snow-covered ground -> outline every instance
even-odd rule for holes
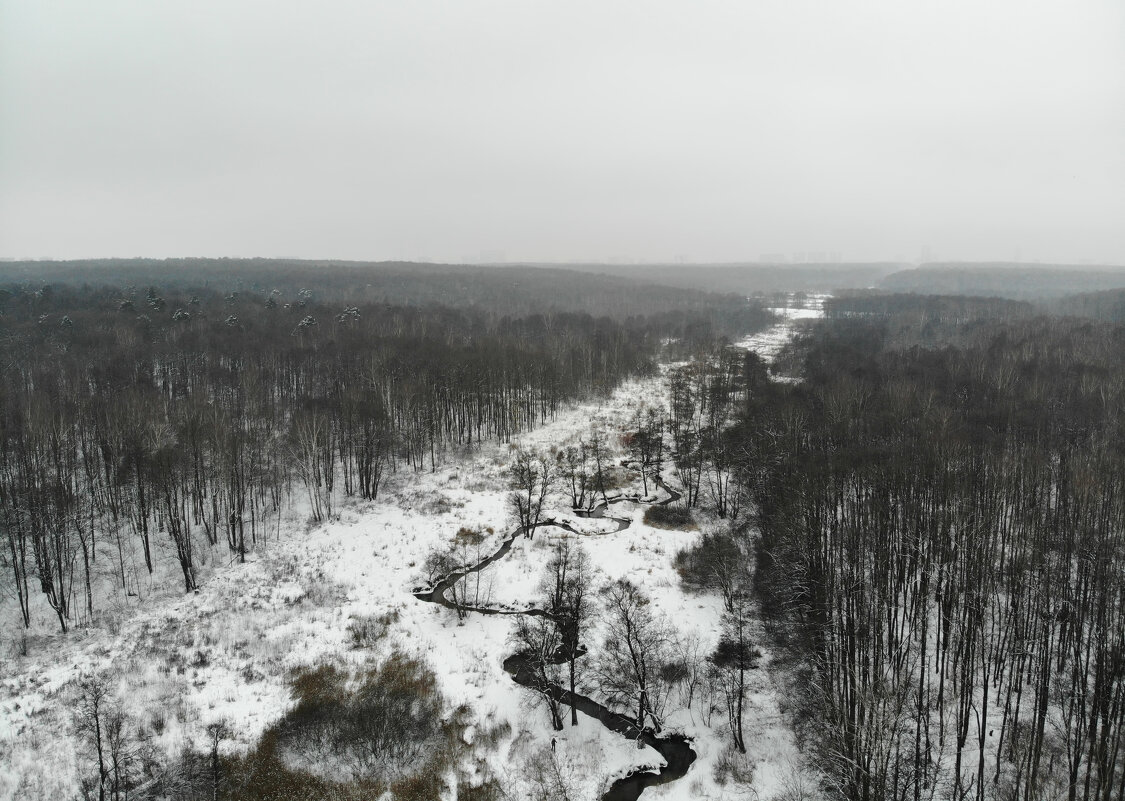
[[[613,434],[623,431],[639,404],[665,402],[666,388],[662,376],[625,383],[611,398],[577,405],[512,445],[485,446],[450,454],[434,473],[392,475],[378,502],[346,502],[334,521],[310,528],[305,508],[295,507],[282,519],[278,538],[259,545],[246,564],[227,565],[224,554],[214,553],[200,590],[188,596],[154,593],[141,604],[67,636],[37,633],[27,656],[9,655],[0,664],[0,799],[74,798],[80,777],[72,727],[76,680],[85,674],[108,673],[128,712],[139,717],[153,744],[171,755],[186,745],[203,750],[207,724],[223,720],[234,735],[221,745],[227,751],[245,750],[289,707],[291,670],[326,662],[356,666],[397,649],[424,658],[437,675],[451,709],[468,704],[479,731],[501,727],[507,736],[477,755],[495,774],[518,782],[518,760],[552,741],[548,716],[501,668],[511,650],[512,617],[471,614],[461,623],[452,611],[417,600],[410,590],[426,583],[422,564],[434,548],[447,547],[461,528],[472,528],[487,536],[465,556],[470,563],[492,552],[513,523],[505,504],[505,469],[516,445],[547,449],[575,443],[597,423]],[[647,799],[775,798],[800,768],[801,758],[782,711],[767,647],[760,668],[754,672],[745,721],[747,756],[737,760],[750,783],[720,785],[715,782],[715,764],[728,756],[725,714],[715,713],[707,726],[699,708],[672,711],[668,727],[691,736],[698,758],[684,779],[644,791]],[[714,646],[722,608],[717,594],[686,594],[672,565],[676,552],[698,539],[699,531],[671,531],[645,526],[640,504],[620,503],[610,513],[632,521],[623,532],[611,521],[564,518],[585,534],[579,538],[604,582],[626,576],[643,588],[684,637],[697,637],[702,653]],[[612,780],[637,766],[659,764],[661,757],[583,717],[579,726],[556,734],[559,757],[586,797],[596,798]],[[552,538],[564,533],[553,526],[515,544],[510,554],[480,573],[480,603],[532,605]],[[771,357],[789,333],[789,322],[740,343]],[[355,649],[348,625],[370,618],[386,629],[375,642]],[[555,496],[547,516],[565,516],[564,498]],[[4,620],[15,619],[10,599],[0,602]],[[818,313],[789,310],[791,321]]]
[[[780,322],[762,332],[748,336],[734,343],[738,347],[756,352],[767,362],[772,362],[782,348],[793,335],[795,326],[801,322],[821,317],[823,313],[823,304],[828,295],[808,295],[801,302],[793,301],[793,305],[771,308],[773,312],[784,319]]]

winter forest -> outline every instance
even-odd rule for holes
[[[1125,797],[1125,353],[1120,272],[933,265],[917,271],[879,264],[809,269],[694,268],[692,290],[675,284],[668,266],[616,270],[218,259],[0,263],[0,798],[135,801],[632,801],[639,798],[777,801],[1119,801]]]

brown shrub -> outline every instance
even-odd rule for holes
[[[460,715],[448,723],[442,721],[443,700],[436,686],[436,678],[425,664],[395,651],[383,664],[349,676],[330,664],[302,672],[293,678],[294,707],[279,721],[267,730],[250,754],[225,761],[227,798],[251,801],[348,801],[378,797],[389,788],[396,799],[411,801],[439,798],[455,754],[454,744],[461,741],[465,722]]]
[[[647,525],[658,528],[681,530],[690,530],[696,528],[692,518],[690,510],[684,507],[665,505],[658,505],[647,508],[644,517],[644,521]]]

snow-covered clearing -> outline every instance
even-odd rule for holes
[[[608,399],[579,404],[512,445],[488,445],[449,454],[434,473],[401,471],[391,477],[377,502],[346,502],[332,522],[310,528],[306,509],[296,506],[280,521],[280,536],[258,545],[246,564],[229,564],[224,548],[211,553],[199,592],[185,596],[155,589],[144,599],[102,600],[113,611],[66,635],[50,634],[51,619],[39,613],[27,656],[7,655],[0,668],[0,799],[62,799],[76,796],[81,762],[72,728],[75,681],[86,674],[109,673],[127,712],[139,718],[157,748],[172,755],[186,746],[204,750],[207,724],[224,721],[233,735],[220,746],[226,751],[246,750],[291,705],[289,682],[293,670],[326,662],[357,666],[397,649],[424,658],[436,673],[450,708],[469,705],[477,731],[505,731],[498,743],[477,750],[477,766],[518,784],[520,759],[557,740],[557,754],[586,797],[596,798],[613,780],[636,767],[660,764],[660,756],[584,717],[578,726],[553,734],[547,715],[503,670],[513,618],[470,614],[460,624],[453,611],[417,600],[411,590],[427,583],[422,569],[427,554],[452,542],[463,527],[487,536],[463,556],[471,564],[492,553],[513,522],[506,505],[505,469],[517,445],[546,449],[575,443],[598,424],[614,435],[624,431],[639,404],[666,402],[663,376],[627,382]],[[724,712],[707,715],[671,701],[668,728],[691,736],[698,758],[682,780],[644,791],[646,799],[774,798],[800,769],[801,758],[781,708],[765,635],[760,633],[763,655],[752,681],[745,722],[747,755],[735,760],[746,783],[716,784],[716,763],[730,757]],[[632,521],[622,532],[611,519],[583,519],[567,514],[563,496],[554,495],[545,516],[565,520],[578,530],[601,582],[627,577],[644,589],[684,637],[696,637],[703,652],[714,647],[723,604],[716,594],[686,594],[671,563],[677,551],[696,542],[700,531],[672,531],[645,526],[643,504],[614,504],[609,514]],[[541,572],[559,528],[547,526],[532,539],[518,539],[509,555],[481,572],[475,591],[481,604],[523,607],[536,603]],[[791,331],[788,323],[741,344],[771,357]],[[367,620],[369,636],[357,645],[351,630]],[[585,638],[593,654],[601,633],[596,629]],[[10,599],[0,608],[5,620],[15,620]],[[625,491],[640,493],[640,478]],[[15,628],[6,630],[9,643],[18,636]]]
[[[746,337],[736,342],[735,346],[758,353],[766,362],[772,362],[782,348],[793,337],[795,326],[802,322],[823,316],[823,304],[828,295],[808,295],[802,303],[783,307],[772,308],[769,310],[784,319],[764,331]]]

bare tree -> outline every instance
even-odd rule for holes
[[[562,730],[561,704],[557,696],[557,691],[563,681],[562,664],[566,660],[562,650],[562,642],[558,626],[549,618],[537,615],[519,615],[517,619],[517,624],[512,636],[522,661],[520,672],[527,681],[520,681],[546,704],[554,730]]]
[[[555,478],[552,461],[540,454],[533,454],[520,449],[509,470],[509,506],[516,515],[520,526],[526,538],[532,538],[541,520],[543,505],[554,483]]]
[[[521,766],[522,789],[523,793],[520,797],[533,801],[587,801],[580,789],[580,776],[578,768],[553,745],[543,747],[527,755]],[[509,793],[508,797],[516,797],[514,793]]]
[[[211,779],[211,801],[219,801],[222,773],[221,762],[219,756],[219,746],[222,740],[230,737],[230,731],[225,721],[218,721],[207,726],[207,734],[209,746],[209,756]]]
[[[542,584],[547,610],[551,615],[559,632],[561,649],[568,662],[569,687],[572,697],[576,692],[579,658],[582,654],[580,639],[593,611],[592,586],[592,570],[587,553],[579,546],[572,544],[571,538],[565,537],[557,541],[546,568]],[[571,713],[571,726],[578,725],[577,709],[572,704]]]
[[[452,547],[439,545],[429,552],[424,562],[427,577],[431,584],[435,584],[439,581],[448,577],[464,568],[465,563],[463,555],[465,551],[461,548],[462,554],[458,553],[458,548],[455,543]],[[450,584],[448,591],[449,600],[455,611],[459,621],[463,620],[466,613],[467,593],[468,589],[465,575]]]
[[[738,540],[730,531],[710,531],[704,533],[695,546],[679,552],[674,561],[684,583],[695,589],[713,589],[721,592],[726,610],[732,610],[736,594],[744,590],[749,582],[746,557]]]
[[[589,439],[583,443],[587,454],[593,467],[593,471],[588,478],[590,489],[592,493],[600,494],[604,503],[608,503],[607,490],[609,475],[610,456],[605,430],[597,426],[593,426],[590,431]]]
[[[78,736],[86,746],[92,749],[97,773],[96,784],[99,801],[105,801],[109,774],[107,764],[105,722],[108,707],[109,691],[106,681],[101,677],[89,677],[80,681],[78,688],[79,695],[75,715],[75,729]]]
[[[650,476],[658,479],[663,468],[665,417],[663,409],[648,407],[638,407],[631,422],[632,431],[624,437],[632,461],[636,466],[641,475],[644,495],[648,496]]]
[[[664,618],[654,612],[647,594],[627,579],[619,579],[604,590],[606,635],[601,658],[597,663],[596,674],[599,686],[612,701],[634,707],[636,726],[643,727],[648,719],[658,732],[662,725],[663,709],[668,688],[662,676],[662,667],[666,661],[672,641],[671,628]]]
[[[590,491],[590,476],[588,465],[587,445],[581,442],[577,447],[572,445],[560,450],[557,456],[559,475],[570,498],[572,508],[578,510],[588,510],[587,501],[588,497],[592,505],[593,492]]]
[[[672,648],[675,660],[679,663],[679,673],[678,682],[681,702],[694,719],[694,703],[704,688],[710,663],[698,633],[693,631],[674,639]]]
[[[30,601],[28,559],[28,548],[29,542],[23,514],[11,492],[7,492],[3,481],[0,485],[0,525],[3,529],[7,548],[0,556],[0,565],[5,566],[12,579],[11,593],[17,598],[22,625],[26,628],[30,627]]]
[[[301,415],[294,420],[292,434],[292,454],[295,466],[305,485],[309,499],[314,521],[320,521],[331,516],[334,482],[335,462],[330,419],[324,414],[312,412]]]
[[[755,667],[756,653],[751,642],[749,629],[750,621],[749,601],[744,593],[740,592],[734,595],[732,604],[723,616],[721,636],[716,649],[709,658],[715,680],[723,695],[728,715],[728,722],[734,745],[742,753],[746,753],[743,731],[743,714],[746,692],[746,672]]]

